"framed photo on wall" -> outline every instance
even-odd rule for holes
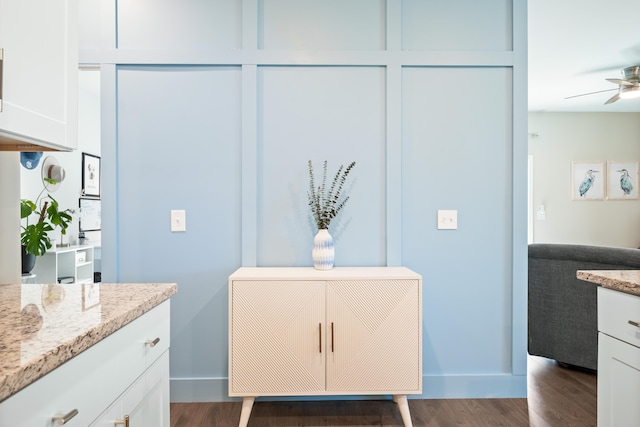
[[[605,187],[604,183],[606,178],[605,165],[604,161],[597,162],[579,161],[573,161],[571,174],[572,178],[571,187],[572,200],[603,200],[605,193]]]
[[[81,195],[89,197],[100,197],[100,157],[86,153],[82,153],[82,190]]]
[[[101,200],[89,198],[79,198],[79,205],[80,210],[79,221],[79,232],[93,231],[97,231],[101,230]]]
[[[639,199],[638,186],[639,161],[607,161],[607,191],[608,199],[615,200],[635,200]]]

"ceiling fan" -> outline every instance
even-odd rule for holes
[[[620,99],[631,99],[640,97],[640,65],[625,67],[622,71],[622,79],[614,78],[608,78],[605,80],[618,85],[618,89],[610,89],[571,96],[564,98],[568,99],[588,95],[615,90],[619,90],[616,94],[607,100],[604,104],[610,104]]]

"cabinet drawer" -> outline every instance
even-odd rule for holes
[[[640,347],[640,327],[632,325],[629,321],[640,324],[640,297],[601,287],[598,290],[598,330],[608,335],[638,347]]]
[[[17,393],[0,404],[0,425],[29,427],[34,426],[48,427],[56,425],[50,421],[53,415],[65,415],[75,408],[79,412],[65,426],[86,427],[117,399],[119,395],[157,359],[163,354],[169,345],[169,322],[170,310],[169,301],[166,301],[83,352]],[[155,347],[150,347],[145,341],[161,338]]]

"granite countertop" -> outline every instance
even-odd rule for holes
[[[0,285],[0,402],[33,382],[166,300],[177,292],[177,285],[172,283],[160,284],[99,284],[40,284]]]
[[[603,287],[634,295],[640,296],[640,270],[581,270],[577,272],[577,278],[600,285]]]

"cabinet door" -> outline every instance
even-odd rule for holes
[[[124,421],[126,415],[129,419],[129,426],[147,426],[168,427],[170,423],[169,414],[169,353],[167,349],[158,360],[145,371],[137,381],[133,384],[96,420],[92,423],[90,427],[114,427],[116,421]]]
[[[324,281],[233,281],[231,287],[230,350],[230,379],[229,392],[230,396],[282,394],[310,394],[325,390],[324,363],[326,344],[323,335],[325,300]]]
[[[640,419],[640,376],[640,348],[631,345],[600,332],[598,347],[598,427],[637,427]]]
[[[329,341],[333,340],[333,352],[330,347],[327,359],[327,390],[339,392],[378,393],[421,393],[421,293],[419,280],[356,280],[350,281],[330,281],[327,286],[327,320],[328,330],[333,323],[333,337]]]
[[[123,409],[124,413],[129,415],[131,426],[149,426],[168,427],[170,422],[169,415],[169,351],[167,350],[145,373],[129,391],[123,402]]]
[[[77,98],[78,49],[77,32],[77,0],[0,0],[0,46],[3,50],[2,97],[3,108],[0,114],[0,143],[4,137],[39,143],[52,148],[76,148]]]

